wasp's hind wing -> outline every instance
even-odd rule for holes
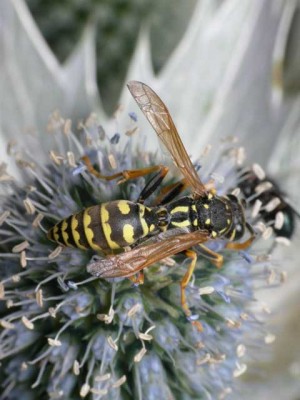
[[[159,239],[154,243],[146,245],[142,245],[131,250],[114,256],[108,257],[98,261],[90,263],[87,267],[88,272],[95,276],[103,278],[124,277],[128,277],[149,266],[161,260],[186,250],[200,243],[207,241],[208,237],[208,232],[199,230],[194,232],[181,234],[176,236]]]
[[[189,156],[181,140],[171,116],[166,106],[157,94],[147,85],[141,82],[136,81],[132,81],[127,84],[129,90],[136,101],[139,107],[146,117],[170,153],[176,166],[180,169],[182,173],[191,187],[195,195],[200,197],[207,192],[205,186],[201,181],[195,168],[191,161]]]

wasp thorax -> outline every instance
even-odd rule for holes
[[[224,234],[231,224],[231,220],[232,216],[230,207],[226,203],[221,197],[214,196],[209,203],[209,213],[211,222],[210,224],[212,229],[217,232],[218,236]]]

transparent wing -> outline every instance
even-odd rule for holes
[[[206,193],[206,189],[199,177],[191,161],[181,140],[177,130],[169,112],[166,106],[160,98],[150,87],[143,83],[136,81],[130,81],[127,86],[133,97],[144,114],[170,153],[176,166],[180,169],[183,175],[186,179],[188,183],[192,188],[194,193],[199,197]]]
[[[123,277],[127,277],[133,275],[139,271],[165,258],[181,252],[190,248],[200,243],[207,241],[208,237],[208,232],[199,230],[197,231],[160,239],[158,237],[155,243],[140,246],[127,252],[122,253],[114,256],[108,257],[92,263],[87,266],[87,271],[93,275],[104,278]]]

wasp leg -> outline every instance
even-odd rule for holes
[[[167,204],[168,203],[185,190],[189,185],[186,179],[183,179],[179,181],[169,185],[161,189],[155,201],[155,206]]]
[[[187,257],[191,258],[191,262],[186,273],[185,274],[180,284],[181,292],[181,301],[182,307],[188,319],[191,317],[191,312],[190,310],[187,302],[185,290],[190,280],[196,265],[197,258],[197,254],[195,251],[191,250],[186,250],[185,253]],[[198,330],[199,331],[203,331],[203,327],[201,323],[198,321],[191,321],[193,325],[195,325]]]
[[[156,170],[158,170],[158,171],[147,183],[141,192],[137,200],[138,203],[143,203],[157,188],[160,185],[164,178],[167,174],[169,170],[169,168],[165,166],[161,165],[155,166]],[[151,171],[149,172],[153,172],[155,171]]]
[[[134,284],[139,285],[144,283],[144,273],[142,269],[141,271],[139,271],[136,275],[128,277]]]
[[[184,179],[169,185],[163,188],[162,189],[159,194],[155,202],[156,207],[157,206],[166,204],[173,200],[173,199],[185,190],[190,186],[187,180],[188,179]],[[205,186],[207,190],[216,195],[216,191],[214,187],[214,182],[208,182]]]
[[[246,249],[251,245],[255,238],[255,233],[253,230],[253,229],[250,224],[246,223],[246,227],[249,232],[251,235],[245,242],[241,243],[230,242],[226,244],[226,249],[236,250],[237,251]]]
[[[118,184],[122,183],[128,180],[138,178],[152,173],[158,171],[162,171],[167,170],[164,175],[165,176],[168,171],[168,168],[162,165],[156,165],[151,167],[139,169],[128,170],[124,170],[111,175],[104,175],[102,174],[94,168],[88,156],[83,156],[81,159],[85,164],[89,172],[93,175],[100,179],[109,181],[114,179],[121,178],[118,182]]]
[[[205,245],[199,244],[198,246],[197,244],[198,253],[199,253],[207,259],[218,268],[221,268],[223,264],[223,256],[206,247]]]

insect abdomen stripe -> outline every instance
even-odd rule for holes
[[[72,233],[74,240],[75,241],[77,245],[76,247],[83,249],[87,249],[90,247],[85,235],[84,231],[83,216],[83,215],[84,210],[74,215],[73,215],[72,222]]]
[[[48,237],[49,239],[64,245],[76,247],[82,249],[86,249],[90,248],[97,251],[101,250],[116,249],[132,245],[138,240],[146,236],[151,232],[155,230],[157,217],[150,208],[145,207],[144,205],[124,200],[119,200],[90,207],[61,221],[48,231]]]

